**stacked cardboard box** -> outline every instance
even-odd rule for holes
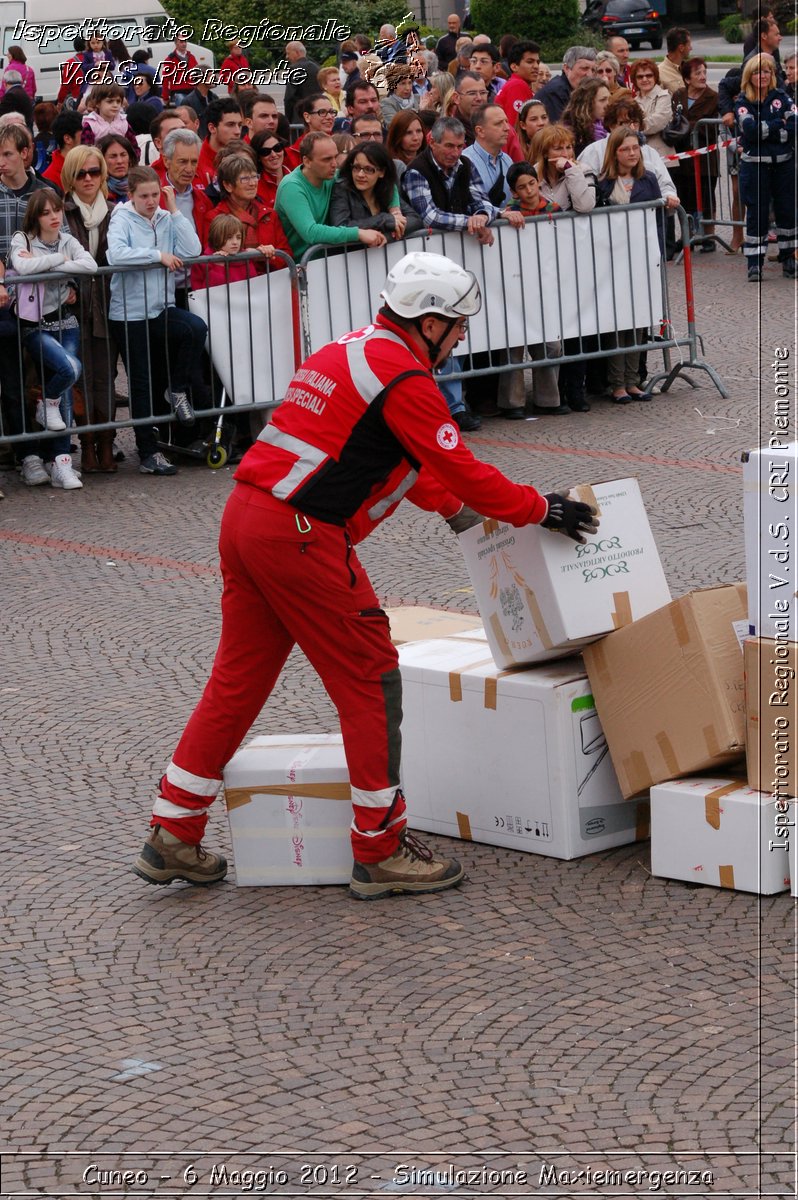
[[[528,669],[501,670],[492,659],[484,640],[453,637],[404,645],[399,650],[403,685],[403,728],[402,780],[407,800],[410,827],[563,859],[571,859],[648,836],[648,803],[625,803],[620,793],[582,662],[573,658]]]
[[[493,658],[500,667],[529,664],[569,656],[607,633],[661,607],[671,598],[636,479],[621,479],[575,487],[571,495],[593,505],[599,513],[601,527],[597,536],[583,545],[535,526],[518,528],[490,519],[459,536]]]
[[[749,637],[745,645],[747,778],[750,787],[765,794],[775,805],[776,813],[768,823],[775,826],[774,857],[787,857],[791,865],[792,895],[798,894],[796,859],[796,804],[790,801],[798,795],[798,599],[796,592],[798,579],[798,443],[787,443],[777,430],[770,435],[768,446],[743,454],[745,554],[749,593]]]

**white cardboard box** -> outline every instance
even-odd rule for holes
[[[455,637],[402,646],[398,649],[403,682],[402,777],[411,828],[568,860],[648,836],[648,802],[623,802],[581,660],[573,658],[527,670],[500,671],[494,663],[486,643]]]
[[[258,736],[236,753],[226,766],[223,777],[238,886],[348,884],[353,866],[350,833],[352,813],[348,771],[340,734]]]
[[[754,636],[798,642],[798,515],[798,443],[793,442],[782,447],[753,449],[743,459],[745,560],[748,589],[749,633]]]
[[[777,843],[775,803],[769,794],[751,790],[743,780],[717,777],[697,777],[675,780],[651,788],[651,872],[656,876],[768,895],[790,889],[788,854],[782,848],[771,849],[771,843]]]
[[[536,526],[517,528],[491,519],[461,534],[459,538],[495,663],[503,667],[560,658],[670,602],[671,596],[635,478],[591,484],[573,489],[571,495],[593,504],[600,512],[600,530],[585,546]]]

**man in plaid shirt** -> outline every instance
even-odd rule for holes
[[[465,129],[461,122],[453,118],[439,118],[430,132],[428,145],[409,166],[402,179],[402,188],[407,199],[429,229],[463,231],[476,237],[481,244],[490,245],[495,241],[488,224],[500,215],[500,210],[490,202],[477,174],[462,154],[465,144]]]

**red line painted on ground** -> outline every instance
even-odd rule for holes
[[[195,563],[115,548],[13,531],[0,530],[0,541],[4,541],[58,551],[65,551],[84,556],[136,563],[147,566],[165,568],[186,574],[200,576],[215,576],[219,574],[217,568]]]
[[[706,460],[685,460],[652,455],[636,454],[620,451],[595,450],[538,443],[519,443],[505,439],[476,436],[467,440],[466,445],[475,444],[524,451],[535,451],[592,458],[609,459],[715,472],[720,473],[742,474],[742,467],[716,463]]]

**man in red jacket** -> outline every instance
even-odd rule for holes
[[[462,441],[432,374],[465,336],[469,317],[481,309],[481,297],[475,275],[440,255],[414,251],[390,270],[381,297],[384,305],[371,325],[344,335],[311,356],[296,373],[283,402],[239,467],[222,522],[220,548],[223,583],[221,639],[210,679],[162,779],[151,822],[152,830],[133,868],[148,883],[167,884],[176,878],[203,885],[225,877],[226,860],[200,847],[209,808],[221,785],[222,772],[266,701],[294,644],[299,645],[319,674],[339,712],[353,799],[351,894],[370,900],[398,892],[415,894],[442,890],[460,884],[464,871],[455,860],[439,859],[406,831],[405,802],[399,786],[401,679],[387,619],[352,545],[408,497],[426,508],[434,507],[459,531],[478,521],[477,512],[518,525],[538,523],[582,541],[597,528],[592,509],[556,493],[544,497],[531,486],[513,483],[494,467],[476,460]]]
[[[163,61],[158,68],[157,80],[161,88],[161,97],[165,106],[180,104],[191,92],[195,86],[196,78],[186,74],[198,66],[198,60],[188,48],[187,39],[180,37],[175,39],[175,49]]]

